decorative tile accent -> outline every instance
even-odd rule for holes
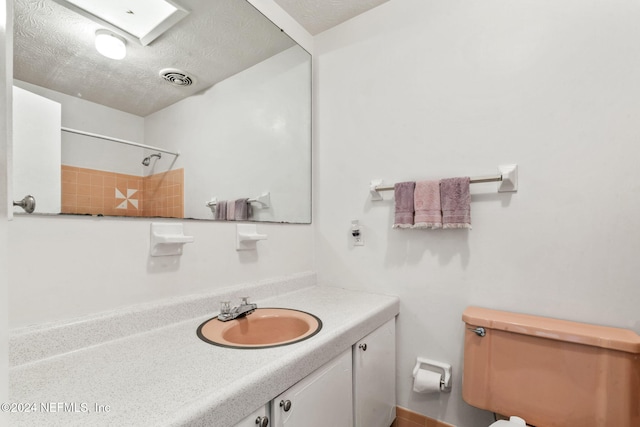
[[[139,190],[135,189],[131,189],[127,188],[126,191],[126,196],[117,188],[115,188],[115,199],[124,199],[122,203],[120,203],[115,209],[129,209],[129,204],[138,210],[138,200],[131,197]]]
[[[173,170],[145,177],[77,167],[62,165],[61,169],[62,179],[62,213],[71,214],[84,214],[114,216],[149,216],[182,218],[184,214],[184,169]]]
[[[398,406],[396,408],[396,418],[390,427],[455,427],[453,425],[439,421]]]

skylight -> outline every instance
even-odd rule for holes
[[[113,30],[123,32],[129,37],[139,41],[143,45],[147,45],[190,13],[171,0],[137,0],[133,2],[129,0],[55,0],[56,2],[89,18]]]

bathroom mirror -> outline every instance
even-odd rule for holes
[[[229,210],[229,206],[246,204],[248,221],[311,223],[311,59],[309,54],[245,0],[152,0],[182,9],[183,16],[153,39],[145,45],[133,33],[94,15],[92,10],[81,9],[95,3],[119,3],[77,0],[14,0],[14,195],[31,194],[36,198],[36,214],[61,214],[241,220],[240,211]],[[112,37],[125,39],[126,55],[121,61],[104,57],[95,48],[96,31],[110,30]],[[135,16],[148,13],[138,9],[113,12]],[[33,182],[47,170],[53,170],[52,178]],[[29,134],[36,127],[44,136]],[[228,215],[219,215],[225,203]],[[36,118],[36,112],[45,112],[42,119]],[[45,132],[45,121],[54,130]]]

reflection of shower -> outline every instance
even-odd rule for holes
[[[145,166],[149,166],[152,157],[157,157],[159,160],[161,157],[161,153],[156,153],[158,154],[153,154],[143,159],[142,164]]]

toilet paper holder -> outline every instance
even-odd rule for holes
[[[436,368],[442,371],[440,382],[440,390],[443,392],[450,392],[451,390],[452,367],[450,364],[436,361],[420,357],[417,357],[417,361],[415,366],[413,370],[413,377],[415,378],[419,370],[422,365],[426,365],[433,368]]]

